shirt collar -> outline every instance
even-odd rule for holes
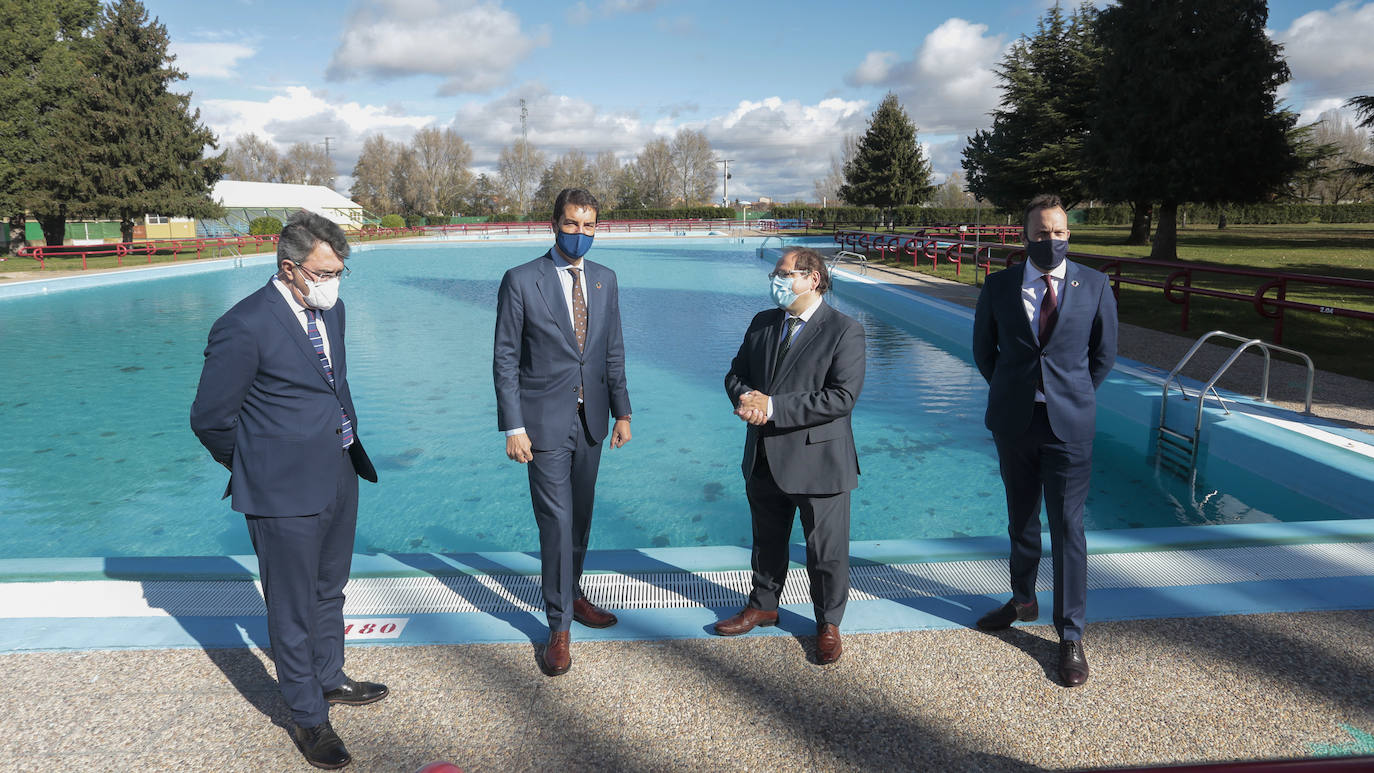
[[[1027,287],[1042,282],[1043,273],[1027,260],[1024,264],[1026,268],[1024,272],[1023,281],[1023,287]],[[1049,276],[1062,282],[1066,276],[1068,261],[1064,259],[1061,263],[1048,273]]]
[[[307,311],[306,307],[297,302],[289,286],[278,277],[280,276],[274,275],[272,279],[278,290],[283,296],[289,306],[296,315],[300,315]]]
[[[823,301],[823,296],[818,296],[814,302],[799,314],[793,314],[787,311],[787,317],[798,317],[805,323],[809,321]]]
[[[561,252],[556,247],[550,250],[556,270],[568,270],[573,268],[572,264],[564,258]],[[575,268],[585,271],[586,265],[584,259],[580,265]]]

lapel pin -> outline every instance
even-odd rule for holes
[[[1079,281],[1075,280],[1074,280],[1070,282],[1070,286],[1073,287],[1078,287],[1079,285]]]
[[[602,288],[602,284],[598,281],[595,285],[595,288],[599,290],[600,289]]]

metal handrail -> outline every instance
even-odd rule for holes
[[[1198,404],[1193,441],[1196,445],[1201,426],[1206,393],[1211,391],[1229,415],[1229,411],[1215,388],[1215,384],[1229,368],[1244,352],[1253,347],[1259,347],[1264,355],[1261,393],[1259,398],[1261,402],[1269,402],[1268,395],[1271,358],[1271,350],[1301,357],[1307,367],[1307,375],[1304,414],[1311,415],[1315,369],[1311,359],[1304,353],[1255,338],[1248,339],[1220,330],[1213,330],[1199,338],[1169,374],[1163,386],[1159,427],[1165,430],[1169,389],[1182,370],[1205,342],[1214,336],[1228,339],[1241,343],[1197,393]],[[1186,402],[1190,397],[1180,380],[1178,387]]]
[[[843,259],[858,264],[861,274],[866,275],[869,261],[866,255],[845,250],[839,250],[834,254],[834,258],[827,267],[833,272],[838,265]]]

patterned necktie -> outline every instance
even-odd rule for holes
[[[331,387],[335,386],[335,379],[332,367],[325,351],[323,339],[316,323],[317,312],[312,309],[306,309],[308,334],[330,383]],[[346,448],[352,444],[354,437],[351,421],[345,409],[341,405],[340,409],[342,422],[341,435],[341,447]]]
[[[1042,277],[1046,284],[1046,291],[1041,302],[1038,326],[1038,335],[1040,344],[1042,348],[1046,345],[1057,321],[1057,300],[1051,279],[1050,274],[1043,274]]]
[[[581,284],[579,280],[580,269],[576,267],[571,267],[570,272],[572,279],[572,299],[574,328],[579,350],[582,351],[585,347],[588,320],[586,303]]]
[[[774,374],[776,375],[784,359],[790,348],[793,336],[797,327],[801,322],[800,317],[791,316],[787,319],[782,339],[774,365]]]

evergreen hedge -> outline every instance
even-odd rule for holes
[[[736,219],[740,216],[734,209],[723,207],[703,206],[696,207],[649,209],[617,209],[599,214],[598,219],[609,221],[678,219]]]
[[[966,207],[962,208],[909,206],[895,208],[889,212],[878,208],[845,206],[825,207],[773,206],[772,215],[778,219],[809,219],[813,227],[826,227],[832,224],[842,224],[878,226],[887,224],[890,216],[892,224],[902,226],[979,223],[986,224],[1005,224],[1009,213],[991,207],[981,208]],[[1019,220],[1019,213],[1011,216],[1013,224]]]
[[[252,219],[249,224],[249,235],[275,235],[280,234],[283,228],[283,224],[278,218],[269,216],[265,216]]]
[[[1216,224],[1223,211],[1229,224],[1246,224],[1367,223],[1374,222],[1374,203],[1358,204],[1254,204],[1217,206],[1213,205],[1187,204],[1179,206],[1180,222]],[[1083,208],[1083,223],[1091,225],[1130,225],[1132,218],[1131,208],[1125,204]]]

